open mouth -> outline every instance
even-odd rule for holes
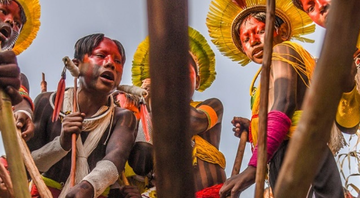
[[[257,58],[261,58],[263,55],[263,48],[257,48],[253,50],[252,55],[253,57]]]
[[[10,37],[11,33],[11,28],[8,26],[5,25],[0,28],[0,33],[2,36],[3,37],[6,39],[8,39]]]
[[[109,81],[114,81],[114,74],[112,72],[106,71],[104,72],[100,75],[100,77]]]

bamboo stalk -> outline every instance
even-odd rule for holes
[[[311,86],[307,92],[303,104],[303,112],[297,128],[289,143],[286,155],[280,171],[274,193],[277,198],[285,198],[289,197],[296,198],[302,198],[306,196],[309,187],[315,176],[324,156],[324,150],[326,149],[331,129],[342,92],[343,82],[346,78],[349,78],[355,46],[358,37],[360,26],[360,13],[358,9],[360,6],[360,0],[349,0],[345,3],[340,0],[333,0],[330,13],[327,20],[327,30],[320,57],[313,76]],[[341,31],[338,30],[341,26]]]
[[[21,131],[17,129],[17,140],[20,146],[20,149],[23,156],[24,163],[26,167],[29,174],[37,188],[38,191],[41,197],[48,198],[53,198],[52,194],[51,193],[46,185],[43,180],[40,173],[39,172],[32,157],[27,145],[25,141],[21,136]]]
[[[267,2],[265,30],[265,39],[264,54],[261,75],[260,83],[261,87],[260,94],[259,122],[258,147],[258,153],[255,184],[256,182],[255,191],[255,198],[263,198],[264,187],[265,183],[266,170],[267,158],[267,140],[267,121],[268,107],[269,85],[270,69],[271,63],[273,43],[274,22],[275,16],[275,0],[268,0]]]
[[[0,129],[3,140],[5,150],[9,167],[10,175],[12,182],[14,190],[16,193],[16,198],[30,198],[30,194],[27,187],[27,179],[23,160],[21,155],[20,148],[19,144],[17,140],[16,128],[13,114],[11,101],[8,95],[0,88]]]
[[[243,158],[244,152],[246,145],[248,133],[249,132],[243,131],[241,134],[239,143],[237,152],[234,163],[231,175],[232,176],[239,174],[239,170],[240,171]]]
[[[189,63],[187,58],[189,55],[187,0],[147,0],[148,16],[148,22],[150,46],[150,56],[151,95],[157,96],[151,99],[153,130],[153,141],[155,152],[155,159],[156,181],[157,197],[162,198],[192,198],[195,194],[195,188],[191,155],[191,136],[189,132],[190,118],[190,96]]]

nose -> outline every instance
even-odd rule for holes
[[[250,38],[250,42],[251,46],[254,46],[260,43],[260,41],[258,37],[256,35],[252,35]]]
[[[5,23],[6,23],[10,25],[12,27],[14,27],[14,23],[15,25],[13,18],[11,16],[7,16],[5,20],[4,19]]]
[[[114,60],[111,55],[108,55],[106,56],[104,62],[105,60],[105,68],[111,68],[109,69],[113,70],[115,69]]]
[[[328,11],[330,5],[328,3],[324,3],[317,1],[318,6],[319,10],[319,13],[324,14]]]

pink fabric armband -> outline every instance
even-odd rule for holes
[[[280,111],[277,111],[273,110],[268,113],[267,137],[267,162],[270,160],[275,152],[279,147],[286,136],[287,133],[291,125],[291,119],[284,113]],[[257,154],[258,146],[256,145],[251,158],[248,165],[250,166],[257,167]]]

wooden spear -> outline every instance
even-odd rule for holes
[[[28,186],[26,174],[23,160],[21,155],[20,148],[19,144],[17,140],[17,134],[15,122],[13,114],[11,101],[8,95],[0,88],[0,129],[6,154],[9,167],[10,175],[13,186],[14,191],[16,194],[16,198],[30,198],[30,194],[27,187]]]
[[[327,146],[327,142],[329,138],[331,129],[342,92],[343,81],[350,76],[352,61],[352,57],[355,50],[355,44],[359,35],[360,23],[360,14],[359,10],[360,4],[360,0],[349,0],[345,3],[341,0],[333,0],[330,13],[327,18],[327,31],[319,60],[312,78],[312,83],[306,94],[303,105],[303,113],[296,130],[289,143],[288,149],[279,175],[274,194],[277,198],[285,198],[289,197],[296,198],[301,198],[305,197],[311,184],[324,157],[324,152]]]
[[[265,39],[264,54],[261,75],[260,84],[261,88],[260,93],[259,123],[258,144],[257,142],[258,149],[258,153],[256,174],[255,198],[263,198],[263,194],[264,190],[266,172],[267,156],[267,140],[266,142],[267,134],[267,122],[268,106],[269,84],[270,70],[272,54],[273,42],[274,23],[275,17],[275,0],[268,0],[267,2],[265,32]]]
[[[150,43],[150,65],[151,87],[151,95],[157,95],[152,100],[153,140],[155,155],[155,162],[156,178],[157,197],[162,198],[193,198],[195,194],[195,188],[191,155],[191,136],[189,132],[190,112],[189,104],[191,96],[188,90],[190,89],[189,70],[189,63],[187,58],[189,54],[187,0],[147,0],[148,16],[148,23]]]

